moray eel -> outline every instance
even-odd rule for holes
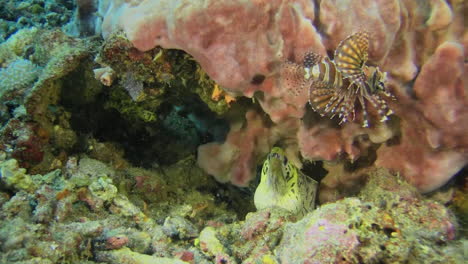
[[[313,210],[315,206],[315,200],[318,184],[316,181],[304,174],[290,162],[288,160],[283,150],[278,147],[274,147],[268,155],[263,165],[261,175],[261,179],[254,196],[254,204],[258,210],[269,207],[277,206],[283,208],[300,217]]]

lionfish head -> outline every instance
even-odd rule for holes
[[[374,94],[382,92],[386,92],[386,88],[385,86],[387,82],[387,72],[383,72],[377,67],[370,66],[366,66],[364,69],[365,74],[367,77],[367,83],[370,94]]]

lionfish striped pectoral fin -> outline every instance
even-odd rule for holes
[[[326,106],[325,110],[331,114],[333,118],[337,113],[340,113],[345,99],[344,97],[337,93],[335,93],[333,97],[331,97],[327,105]]]
[[[354,110],[352,109],[348,112],[350,102],[348,102],[347,98],[337,93],[335,89],[330,89],[327,88],[323,89],[317,89],[311,92],[311,96],[309,102],[313,110],[317,112],[322,116],[327,116],[331,119],[338,115],[342,123],[350,119],[350,113],[353,113],[353,120],[354,118]]]
[[[392,93],[385,89],[382,91],[380,91],[380,95],[381,94],[388,98],[392,100],[397,100],[397,99]]]
[[[311,86],[309,90],[309,103],[314,111],[318,112],[322,116],[329,116],[333,114],[330,110],[330,104],[337,101],[338,96],[335,89],[330,88],[328,84],[323,82],[315,81]]]
[[[356,92],[348,87],[348,89],[347,90],[343,92],[343,102],[340,108],[340,114],[339,116],[340,120],[340,124],[344,123],[348,121],[354,121],[355,117],[355,110]]]
[[[335,51],[334,61],[338,69],[344,77],[350,80],[350,82],[355,83],[362,82],[364,74],[363,73],[363,68],[368,58],[369,36],[367,32],[363,31],[351,35],[342,41],[340,43]]]
[[[314,111],[318,112],[321,116],[323,116],[327,114],[326,110],[325,110],[327,105],[332,97],[334,96],[334,91],[330,89],[326,88],[319,88],[313,89],[312,87],[309,91],[309,103]]]

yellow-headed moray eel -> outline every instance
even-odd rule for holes
[[[318,184],[316,181],[304,174],[290,162],[288,160],[283,150],[278,147],[274,147],[268,155],[263,165],[260,182],[255,192],[254,201],[257,210],[275,206],[283,208],[299,216],[303,216],[314,209],[315,205],[315,200]]]

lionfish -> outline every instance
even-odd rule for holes
[[[309,91],[309,102],[313,109],[323,116],[327,115],[331,118],[338,114],[341,123],[355,119],[355,110],[356,100],[360,104],[363,117],[363,127],[369,127],[369,119],[366,104],[368,101],[377,111],[381,122],[387,121],[389,115],[393,113],[381,95],[392,98],[394,97],[385,89],[386,73],[382,73],[378,67],[368,66],[365,64],[368,58],[369,34],[366,32],[358,32],[341,41],[336,50],[333,61],[325,56],[310,52],[305,55],[303,61],[303,66],[305,71],[304,78],[312,82]]]

